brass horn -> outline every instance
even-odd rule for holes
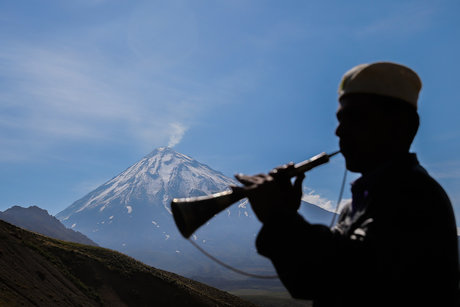
[[[205,196],[185,198],[176,198],[172,200],[171,205],[172,213],[176,224],[180,232],[185,238],[189,238],[198,228],[204,224],[214,216],[236,202],[248,196],[246,191],[241,189],[232,189],[227,191]],[[328,162],[331,157],[341,152],[337,151],[331,154],[321,153],[309,159],[296,164],[288,176],[293,177],[310,170],[318,166]]]

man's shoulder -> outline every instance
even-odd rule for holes
[[[446,224],[455,224],[452,205],[447,194],[440,184],[431,176],[425,168],[416,161],[416,162],[394,171],[391,175],[386,191],[378,194],[377,201],[385,203],[385,206],[380,206],[381,211],[385,212],[391,216],[395,222],[398,221],[405,224],[415,223],[428,220],[435,221],[437,225],[439,220]]]
[[[428,195],[446,197],[446,194],[444,190],[441,186],[428,172],[419,162],[415,154],[409,154],[406,159],[392,166],[391,168],[387,169],[380,181],[383,187],[384,186],[392,187],[393,192],[397,191],[401,193],[416,193],[416,195]]]
[[[416,193],[421,196],[419,197],[431,199],[434,198],[438,199],[440,198],[446,201],[450,202],[445,191],[442,187],[428,172],[424,167],[419,164],[412,166],[406,176],[402,178],[405,182],[406,188],[411,192]]]

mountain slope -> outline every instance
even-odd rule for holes
[[[83,233],[102,246],[120,251],[151,265],[186,276],[207,275],[217,276],[220,270],[209,264],[209,260],[202,256],[181,236],[176,227],[171,214],[170,202],[173,198],[205,195],[226,190],[230,184],[235,184],[234,180],[189,157],[168,148],[159,148],[148,155],[118,175],[74,203],[56,216],[67,226]],[[243,201],[231,207],[210,222],[194,235],[192,239],[201,244],[210,251],[233,263],[237,261],[249,267],[257,260],[247,258],[249,253],[258,257],[254,251],[253,242],[256,230],[259,226],[251,211],[246,206],[247,202]],[[269,267],[269,262],[263,259],[265,267]],[[247,250],[240,248],[247,245]]]
[[[49,215],[47,211],[36,206],[32,206],[25,208],[18,206],[14,206],[2,212],[0,210],[0,219],[22,228],[48,236],[57,239],[89,245],[97,246],[97,244],[81,233],[67,228],[57,219],[53,216]]]
[[[253,306],[230,294],[174,274],[152,268],[122,254],[102,248],[60,241],[23,230],[0,220],[0,292],[0,306],[7,306],[121,306]]]

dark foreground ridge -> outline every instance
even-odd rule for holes
[[[230,294],[175,274],[153,268],[120,253],[103,248],[56,240],[27,231],[0,220],[0,306],[255,306]]]

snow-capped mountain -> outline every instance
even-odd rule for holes
[[[235,184],[235,181],[185,155],[178,153],[167,147],[157,149],[123,172],[110,180],[82,198],[57,215],[58,218],[68,223],[81,213],[90,212],[95,212],[102,217],[108,216],[110,220],[116,217],[107,213],[120,213],[132,214],[134,210],[144,207],[161,206],[170,213],[170,201],[175,197],[185,197],[206,195],[227,189],[229,185]]]
[[[175,198],[206,195],[226,190],[229,185],[237,183],[234,180],[189,157],[166,147],[157,149],[118,175],[74,203],[56,216],[66,225],[85,234],[102,246],[121,251],[154,266],[190,276],[196,274],[191,268],[203,268],[198,262],[205,259],[197,254],[189,242],[182,238],[174,223],[170,208],[170,201]],[[254,236],[259,225],[252,213],[246,206],[247,201],[243,201],[230,207],[196,232],[192,239],[198,242],[210,251],[223,256],[228,260],[232,259],[241,262],[247,261],[241,254],[241,246],[245,245],[256,256],[253,246]],[[250,254],[246,250],[243,254]]]

